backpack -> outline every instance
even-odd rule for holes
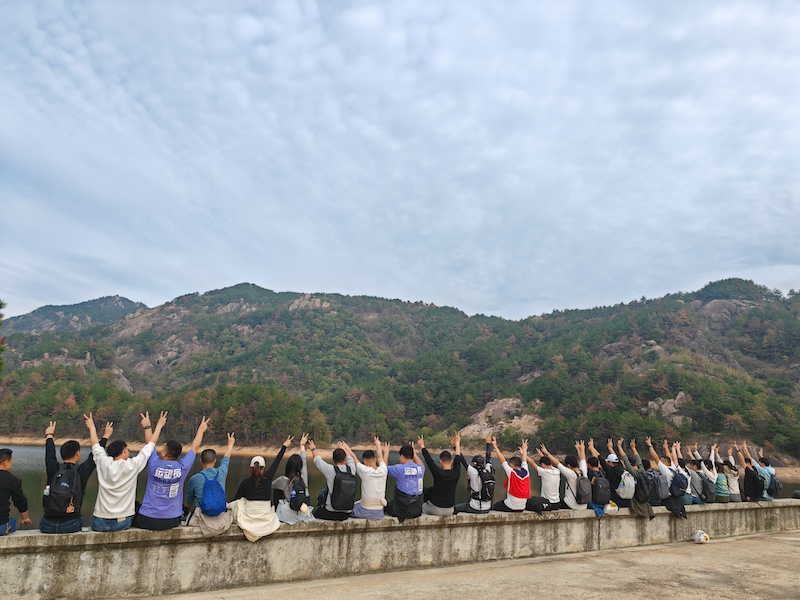
[[[577,504],[586,504],[592,501],[593,497],[591,481],[581,473],[577,473],[576,483],[574,496]]]
[[[631,473],[627,471],[623,471],[621,475],[621,479],[616,491],[620,499],[630,499],[634,498],[636,481]]]
[[[644,503],[648,503],[650,499],[652,491],[652,488],[650,479],[645,472],[639,471],[636,477],[636,481],[634,498],[637,502]]]
[[[226,498],[225,491],[218,480],[219,475],[219,471],[214,479],[210,479],[202,470],[201,472],[205,480],[203,488],[203,495],[200,501],[200,508],[203,513],[208,516],[216,516],[226,511]]]
[[[670,495],[668,478],[662,473],[654,471],[648,471],[647,476],[650,481],[651,492],[649,502],[654,505],[660,505],[662,501],[669,497]]]
[[[43,508],[45,517],[61,517],[72,516],[76,518],[80,516],[83,497],[83,492],[81,488],[81,480],[76,468],[72,465],[68,466],[62,463],[50,482],[49,493],[43,496]]]
[[[338,467],[334,467],[336,471],[333,483],[331,495],[331,505],[334,510],[343,511],[352,511],[355,503],[357,484],[356,476],[352,473],[348,465],[345,471],[341,471]]]
[[[766,491],[769,496],[773,498],[780,496],[783,488],[782,482],[778,479],[777,475],[773,473]]]
[[[763,496],[766,486],[766,480],[757,472],[755,468],[751,467],[746,469],[743,484],[744,499],[749,502],[758,502]]]
[[[298,475],[293,478],[286,487],[285,495],[288,500],[289,508],[294,511],[299,512],[303,504],[308,505],[310,500],[308,489],[302,478]]]
[[[494,474],[484,466],[477,470],[481,482],[481,491],[471,491],[471,498],[478,500],[481,502],[490,502],[493,500],[496,481]]]
[[[685,495],[687,487],[689,483],[687,477],[681,472],[676,470],[669,488],[669,494],[674,497],[681,497]]]
[[[709,479],[704,475],[700,475],[701,482],[700,497],[704,502],[708,503],[712,503],[716,502],[716,487],[715,483]]]
[[[592,502],[599,505],[603,506],[609,503],[611,499],[611,487],[609,482],[602,472],[596,471],[594,475],[594,479],[592,485]]]

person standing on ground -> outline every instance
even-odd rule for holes
[[[79,465],[81,454],[79,441],[69,440],[61,445],[60,452],[63,464],[59,464],[56,458],[54,438],[56,422],[51,420],[45,431],[46,438],[45,457],[47,484],[43,498],[43,516],[39,524],[40,531],[46,534],[79,532],[83,525],[81,514],[82,501],[88,481],[95,468],[95,461],[91,453],[86,461]],[[113,433],[113,423],[106,424],[103,436],[99,442],[101,447],[105,448],[108,440]]]
[[[105,449],[101,446],[91,412],[84,417],[92,445],[92,452],[96,465],[98,481],[98,492],[91,525],[93,530],[106,532],[124,530],[131,527],[135,511],[137,476],[146,467],[148,459],[153,452],[163,427],[167,420],[167,411],[160,414],[157,424],[150,437],[149,412],[143,415],[142,423],[149,440],[136,456],[131,459],[126,442],[119,440],[115,440],[109,443]]]
[[[430,498],[425,501],[422,507],[423,514],[439,516],[450,516],[454,513],[456,488],[461,474],[461,463],[460,436],[457,431],[450,442],[455,447],[455,461],[449,450],[442,451],[439,456],[439,465],[437,465],[426,448],[423,436],[418,436],[418,442],[424,460],[433,477],[433,485],[430,489]],[[424,490],[427,497],[428,490]]]
[[[31,526],[32,522],[28,514],[28,501],[22,489],[21,480],[10,472],[13,465],[13,450],[4,447],[0,452],[0,536],[8,535],[17,530],[17,521],[10,516],[11,501],[20,513],[20,526]]]
[[[355,454],[345,442],[342,447],[355,464],[357,474],[361,480],[361,499],[355,503],[351,514],[352,518],[376,520],[384,518],[384,507],[388,506],[385,496],[388,471],[384,450],[378,437],[374,435],[373,439],[375,450],[365,450],[362,454],[362,462],[359,462]],[[386,444],[385,453],[388,457],[388,444]]]
[[[227,448],[218,468],[216,467],[217,453],[213,448],[208,448],[202,451],[200,455],[202,470],[191,477],[187,482],[186,503],[187,513],[186,525],[199,527],[204,536],[209,537],[223,533],[229,529],[232,521],[232,515],[227,510],[225,492],[230,460],[235,442],[235,434],[230,432],[227,436]],[[219,486],[216,491],[221,491],[220,497],[205,498],[206,486]],[[209,504],[211,500],[219,504],[213,506]]]
[[[468,487],[470,494],[470,500],[466,503],[455,505],[454,514],[463,513],[486,514],[491,510],[495,485],[495,478],[491,461],[491,435],[486,435],[485,457],[478,455],[473,457],[471,462],[468,466],[462,454],[458,454],[463,467],[467,470]]]

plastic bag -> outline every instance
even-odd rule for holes
[[[698,530],[695,534],[694,539],[697,544],[704,544],[709,542],[710,538],[708,534],[702,530]]]

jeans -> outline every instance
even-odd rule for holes
[[[4,536],[16,531],[16,519],[9,517],[8,523],[0,524],[0,536]]]
[[[91,526],[94,531],[105,532],[122,531],[130,528],[133,520],[133,516],[130,516],[123,519],[109,519],[93,516],[92,519]]]
[[[82,527],[82,518],[80,517],[73,519],[61,521],[55,520],[51,520],[43,516],[38,526],[41,532],[47,534],[72,533],[79,532]]]

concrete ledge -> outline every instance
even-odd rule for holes
[[[0,538],[0,569],[4,598],[85,598],[130,597],[235,588],[280,582],[487,561],[659,544],[691,539],[698,528],[715,538],[800,529],[800,500],[785,499],[761,504],[725,504],[687,507],[688,520],[676,519],[661,507],[655,509],[656,517],[650,521],[629,515],[627,511],[598,520],[592,511],[557,511],[539,516],[534,513],[474,515],[465,514],[449,517],[424,517],[401,524],[394,519],[286,525],[253,545],[235,528],[220,537],[205,539],[196,528],[179,528],[160,533],[134,529],[122,532],[45,535],[31,531]]]

